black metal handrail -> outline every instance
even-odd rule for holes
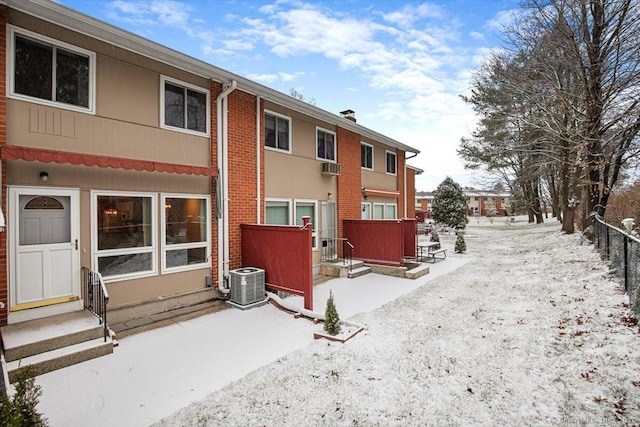
[[[339,262],[343,260],[344,256],[344,243],[341,244],[339,243],[347,240],[344,238],[322,238],[322,249],[321,262]]]
[[[108,335],[107,314],[107,306],[109,299],[108,293],[102,277],[99,272],[95,272],[86,267],[82,267],[82,277],[83,287],[85,295],[84,300],[84,308],[91,312],[98,318],[101,325],[103,325],[103,332],[105,343],[107,340]]]
[[[353,255],[354,245],[347,240],[345,240],[344,243],[347,247],[348,250],[343,252],[347,253],[348,251],[348,256],[346,262],[348,259],[349,267],[349,272],[353,271],[352,270],[353,259]]]

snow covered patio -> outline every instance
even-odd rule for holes
[[[603,274],[607,269],[590,245],[582,244],[580,235],[562,235],[555,221],[540,226],[517,222],[511,226],[497,219],[493,224],[472,220],[467,230],[467,255],[452,255],[430,267],[432,273],[414,281],[370,274],[353,280],[336,279],[315,287],[315,311],[323,311],[328,292],[332,288],[340,317],[364,324],[369,328],[343,345],[312,338],[318,326],[304,319],[296,319],[270,305],[248,311],[228,310],[123,339],[112,357],[97,359],[36,378],[44,393],[39,408],[54,426],[98,425],[139,426],[161,421],[166,425],[494,425],[623,424],[640,420],[640,333],[628,315],[627,298],[619,284]],[[452,247],[454,239],[440,235],[445,247]]]

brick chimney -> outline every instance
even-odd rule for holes
[[[341,117],[345,118],[354,122],[356,122],[355,113],[353,110],[349,109],[340,112]]]

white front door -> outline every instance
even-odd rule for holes
[[[9,189],[9,207],[11,214],[9,223],[10,239],[10,281],[11,285],[10,312],[16,312],[80,300],[80,279],[78,242],[79,236],[79,191],[74,189],[61,189],[16,187]]]
[[[333,259],[337,253],[337,231],[336,208],[336,202],[323,201],[321,205],[322,225],[322,238],[325,239],[322,243],[322,251],[323,249],[322,257],[326,260]]]

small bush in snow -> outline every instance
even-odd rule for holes
[[[336,308],[334,302],[333,298],[332,291],[330,291],[330,295],[328,299],[325,312],[324,329],[326,331],[331,335],[336,335],[340,333],[340,319]]]
[[[435,228],[431,234],[430,241],[433,242],[440,242],[440,239],[438,234]],[[438,246],[434,246],[434,249],[440,249],[440,245],[436,245]]]
[[[18,427],[48,426],[47,420],[36,410],[42,391],[40,386],[35,384],[35,369],[31,366],[22,367],[18,372],[15,387],[15,392],[12,398],[8,398],[4,393],[0,393],[0,422],[1,426]]]
[[[464,253],[466,250],[466,243],[464,239],[463,234],[462,232],[459,232],[456,240],[454,249],[456,253]]]

